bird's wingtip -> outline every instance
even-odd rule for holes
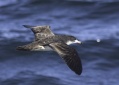
[[[82,74],[82,70],[81,72],[74,72],[78,75],[81,75]]]
[[[33,28],[35,26],[27,25],[23,25],[24,27],[29,28]]]

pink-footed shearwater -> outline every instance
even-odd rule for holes
[[[50,51],[52,50],[57,52],[66,63],[70,69],[76,73],[76,74],[80,75],[82,72],[82,66],[81,61],[76,50],[70,46],[68,45],[75,43],[81,44],[81,41],[77,40],[74,36],[66,35],[55,34],[50,30],[50,26],[38,26],[22,25],[27,28],[31,28],[31,29],[33,32],[35,36],[35,40],[31,43],[26,45],[20,46],[17,47],[17,50],[32,51]]]

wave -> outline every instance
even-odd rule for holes
[[[0,43],[1,48],[0,49],[1,50],[0,53],[2,56],[0,56],[0,84],[5,85],[11,85],[11,83],[27,85],[27,84],[30,85],[39,83],[49,85],[49,83],[52,85],[62,85],[60,84],[68,85],[72,84],[79,85],[79,81],[85,85],[87,85],[87,83],[85,83],[95,79],[97,76],[102,75],[98,78],[100,81],[104,81],[110,83],[109,79],[108,81],[106,75],[110,74],[109,76],[110,80],[115,79],[115,82],[112,83],[117,83],[118,81],[118,63],[119,65],[118,59],[119,59],[118,55],[119,45],[118,40],[110,39],[106,39],[108,40],[103,40],[99,43],[96,42],[91,40],[92,41],[86,41],[82,43],[84,44],[77,46],[75,46],[76,49],[79,54],[82,61],[83,69],[84,69],[82,75],[80,76],[78,76],[70,70],[60,57],[54,52],[32,52],[16,51],[15,49],[17,46],[29,43],[29,42],[23,43],[25,42],[8,41],[3,41],[8,43]],[[95,81],[92,81],[92,85],[95,83],[93,82],[99,83]],[[86,78],[90,78],[90,80],[88,79]]]
[[[6,4],[8,6],[3,6],[0,11],[0,28],[1,26],[0,33],[0,40],[10,39],[14,39],[20,41],[24,41],[24,40],[28,41],[34,38],[33,35],[33,34],[30,30],[25,28],[22,26],[23,24],[36,25],[50,25],[53,32],[61,34],[70,34],[75,36],[81,40],[88,40],[105,39],[114,38],[118,39],[119,33],[118,27],[119,29],[118,20],[119,22],[118,15],[118,10],[119,4],[117,3],[91,3],[87,4],[87,2],[79,3],[81,2],[76,2],[68,1],[64,0],[63,4],[56,3],[57,1],[52,3],[50,2],[46,3],[47,1],[48,0],[43,1],[35,0],[34,1],[28,0],[24,1],[24,0],[19,1],[17,0],[13,0],[10,2],[6,0],[0,3],[8,3],[8,5]],[[84,0],[87,1],[97,1],[95,0]],[[111,1],[115,1],[117,0],[113,0]],[[78,0],[80,1],[82,0]]]
[[[18,1],[20,0],[14,0],[8,1],[10,0],[3,0],[5,1],[0,1],[0,7],[10,5],[21,3],[25,3],[28,2],[33,4],[33,3],[37,4],[38,3],[45,3],[54,2],[67,1],[80,2],[108,2],[106,3],[111,2],[118,2],[118,0],[102,0],[104,1],[96,0],[56,0],[58,1],[50,0],[39,0],[41,1],[37,0],[33,0],[35,1],[29,0],[24,0],[26,1],[22,0]]]
[[[69,1],[74,1],[79,2],[77,1],[88,2],[95,2],[108,3],[115,2],[119,2],[118,0],[66,0]]]

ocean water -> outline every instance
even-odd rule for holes
[[[119,0],[1,0],[0,3],[0,85],[74,85],[118,85],[119,83],[119,26]],[[72,45],[76,49],[82,62],[83,67],[83,71],[81,75],[77,75],[67,67],[67,66],[57,53],[53,52],[31,52],[17,51],[15,47],[22,45],[32,42],[34,38],[34,36],[30,29],[25,28],[21,25],[50,25],[53,32],[55,33],[72,35],[76,37],[83,42],[81,45]]]

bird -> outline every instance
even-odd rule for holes
[[[19,46],[15,49],[19,50],[28,51],[54,51],[58,53],[60,57],[61,57],[71,70],[75,72],[76,74],[81,75],[82,71],[82,65],[81,60],[79,56],[77,51],[71,46],[69,45],[76,43],[81,44],[81,40],[80,42],[76,37],[70,35],[60,34],[56,34],[52,32],[49,25],[39,26],[23,25],[26,28],[30,28],[34,34],[35,38],[34,41],[26,45],[20,46]]]

